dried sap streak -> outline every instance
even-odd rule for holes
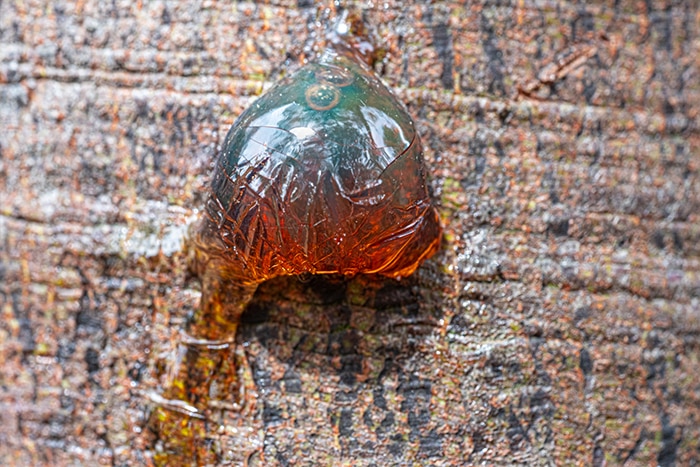
[[[181,356],[164,394],[165,406],[193,415],[213,406],[222,407],[221,400],[231,400],[235,387],[235,373],[217,371],[231,348],[240,316],[259,283],[276,276],[303,274],[379,274],[391,277],[407,276],[438,249],[440,234],[438,215],[429,198],[420,141],[408,112],[357,57],[341,47],[334,47],[271,89],[242,114],[229,132],[214,172],[212,188],[204,216],[194,233],[194,265],[203,282],[202,304],[189,322]]]

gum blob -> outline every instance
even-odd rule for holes
[[[227,135],[222,153],[215,167],[211,194],[206,206],[206,214],[195,235],[197,270],[204,276],[212,269],[239,283],[257,283],[280,275],[315,274],[380,274],[391,277],[408,276],[438,248],[440,233],[438,216],[427,191],[421,144],[411,119],[404,107],[367,67],[348,51],[330,49],[313,62],[271,89],[242,114]]]

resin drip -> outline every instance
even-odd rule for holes
[[[337,41],[311,62],[273,87],[241,115],[227,135],[213,174],[211,190],[203,218],[194,229],[192,243],[194,269],[202,279],[202,302],[189,321],[178,358],[159,403],[162,407],[205,419],[207,409],[236,406],[240,402],[232,351],[239,318],[260,282],[282,275],[317,274],[378,274],[394,278],[406,277],[438,249],[441,233],[437,212],[430,201],[420,140],[408,112],[355,53]]]

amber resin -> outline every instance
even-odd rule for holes
[[[256,283],[280,275],[311,274],[380,274],[392,277],[408,276],[424,259],[437,250],[440,233],[438,217],[427,190],[421,144],[411,119],[402,105],[368,68],[349,52],[335,47],[271,89],[244,112],[228,134],[214,172],[212,189],[204,218],[196,233],[198,271],[205,274],[213,261],[216,270],[241,283]]]
[[[193,264],[202,281],[202,303],[191,317],[162,395],[155,398],[162,409],[158,413],[161,434],[176,432],[183,422],[167,414],[173,412],[203,418],[212,407],[235,407],[241,402],[236,395],[236,370],[231,353],[240,316],[260,282],[280,275],[317,274],[378,274],[396,278],[409,275],[438,248],[441,232],[437,212],[430,201],[420,141],[408,112],[354,52],[339,44],[329,46],[318,58],[272,88],[243,113],[230,130],[215,168],[210,194],[202,220],[194,228],[192,242]]]

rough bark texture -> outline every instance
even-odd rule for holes
[[[365,19],[388,53],[376,69],[410,108],[422,136],[445,231],[442,251],[405,281],[294,279],[272,281],[259,290],[238,336],[241,375],[247,388],[245,409],[200,426],[222,465],[254,460],[259,465],[462,465],[474,464],[695,465],[700,464],[700,6],[693,0],[556,2],[538,0],[410,3],[390,0],[365,9]],[[0,459],[1,465],[136,465],[149,464],[160,440],[146,427],[149,399],[184,317],[197,304],[199,285],[185,272],[181,242],[187,219],[202,205],[210,165],[231,122],[282,69],[294,66],[316,10],[312,2],[236,3],[206,1],[186,6],[176,2],[18,2],[0,1]]]

